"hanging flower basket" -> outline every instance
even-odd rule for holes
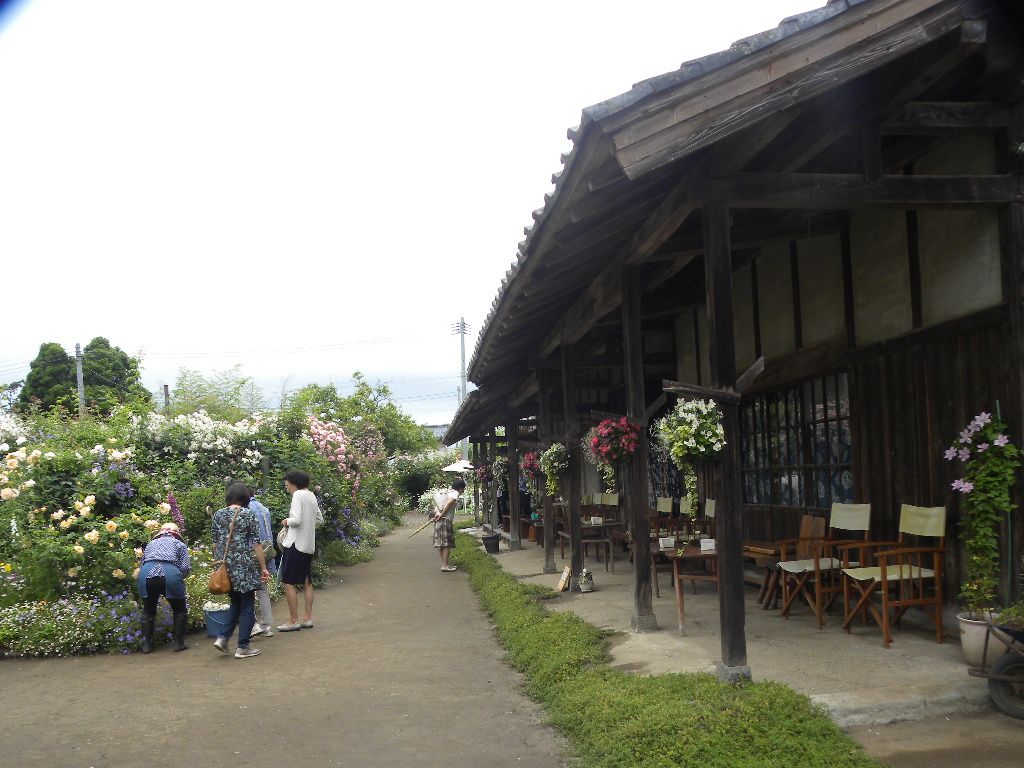
[[[601,422],[588,433],[588,447],[591,454],[598,463],[613,465],[633,455],[638,447],[640,432],[639,428],[624,418],[618,419],[607,419]]]
[[[508,458],[504,456],[499,456],[494,461],[491,466],[494,480],[500,485],[502,485],[506,482],[508,475]]]
[[[554,443],[540,454],[540,467],[545,476],[546,491],[548,495],[553,497],[559,495],[559,478],[568,473],[569,467],[568,453],[565,445],[561,443]]]
[[[672,411],[655,423],[655,432],[658,442],[668,452],[676,466],[682,468],[694,462],[706,462],[718,459],[723,448],[726,444],[721,413],[716,403],[710,400],[680,400]]]
[[[520,459],[520,469],[531,482],[535,482],[539,476],[541,469],[538,452],[530,451],[524,454]]]

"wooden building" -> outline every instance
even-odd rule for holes
[[[630,91],[584,110],[581,126],[568,132],[574,144],[503,281],[473,355],[468,376],[478,387],[456,415],[445,441],[470,437],[478,454],[495,449],[494,426],[506,426],[511,452],[519,438],[569,439],[573,447],[598,411],[625,414],[646,424],[672,403],[663,394],[663,379],[741,392],[734,454],[709,495],[718,497],[723,620],[731,610],[741,638],[723,639],[723,656],[743,664],[735,643],[742,641],[741,538],[771,539],[794,535],[802,513],[825,514],[832,501],[871,501],[875,536],[893,538],[901,503],[948,506],[948,541],[957,542],[958,502],[942,452],[976,413],[1000,408],[1016,441],[1024,434],[1024,197],[1024,74],[1019,21],[1011,3],[952,0],[833,0],[823,8],[786,19],[777,27],[634,86]],[[1023,519],[1005,532],[1003,595],[1009,598],[1022,546]],[[651,626],[650,578],[638,557],[634,626]],[[648,512],[646,473],[638,468],[628,486],[629,510],[639,522]],[[955,600],[961,569],[960,547],[948,547],[945,594]],[[737,377],[761,357],[765,370],[750,384],[737,388]],[[576,495],[585,483],[576,449],[572,460]]]

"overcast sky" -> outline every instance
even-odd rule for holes
[[[457,405],[459,345],[450,328],[463,315],[471,327],[466,358],[534,209],[540,206],[582,108],[627,90],[636,81],[675,69],[686,60],[725,48],[736,39],[776,26],[785,16],[823,5],[825,0],[734,0],[719,3],[630,1],[518,0],[509,3],[280,1],[26,0],[0,11],[0,302],[5,322],[0,338],[0,383],[23,378],[41,342],[56,341],[69,350],[99,334],[143,360],[144,383],[155,390],[185,366],[207,373],[240,363],[273,401],[281,390],[313,381],[345,384],[354,369],[390,382],[403,407],[424,423],[446,423]]]

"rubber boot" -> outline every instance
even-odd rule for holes
[[[174,651],[177,652],[183,651],[189,648],[184,640],[187,629],[187,625],[188,617],[186,612],[182,614],[174,617],[173,624],[173,629]]]
[[[142,647],[141,649],[143,654],[150,654],[153,650],[153,645],[152,641],[155,625],[155,616],[144,616],[142,620]]]

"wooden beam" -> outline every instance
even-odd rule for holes
[[[879,0],[859,5],[708,74],[644,100],[631,109],[611,116],[602,127],[613,136],[617,160],[631,179],[682,158],[761,119],[851,81],[959,28],[965,17],[976,15],[980,4],[969,0]]]
[[[650,551],[649,505],[647,473],[648,460],[644,371],[642,344],[641,311],[642,285],[638,267],[625,267],[622,273],[622,321],[625,364],[627,418],[634,422],[642,421],[637,449],[627,464],[624,480],[624,497],[628,504],[634,569],[634,595],[631,625],[636,632],[652,631],[658,627],[653,609]]]
[[[538,392],[538,379],[536,373],[529,373],[523,380],[517,389],[509,396],[508,401],[509,405],[518,406],[530,398]]]
[[[739,417],[739,404],[730,402],[722,404],[723,420],[727,443],[721,457],[716,512],[716,546],[718,554],[720,622],[723,665],[722,676],[728,680],[740,676],[750,679],[745,638],[744,579],[742,549],[742,511],[740,494]],[[729,213],[726,204],[716,201],[704,206],[703,225],[705,237],[705,275],[710,346],[711,388],[735,393],[736,380],[731,248],[729,234]]]
[[[659,249],[697,208],[690,202],[687,190],[688,181],[684,178],[665,198],[644,224],[629,240],[576,301],[562,319],[547,335],[541,345],[541,356],[548,356],[561,344],[573,344],[585,335],[595,322],[616,308],[621,300],[620,280],[622,267],[643,262]],[[782,132],[796,117],[795,113],[775,117],[766,121],[740,143],[725,143],[717,155],[708,157],[693,170],[699,174],[715,169],[722,171],[739,169]]]
[[[1006,105],[990,102],[953,102],[919,101],[907,103],[890,114],[880,125],[881,133],[902,135],[989,131],[1010,127],[1010,112]]]
[[[958,176],[885,176],[875,179],[866,179],[858,174],[784,173],[750,173],[718,178],[688,178],[687,183],[691,199],[708,201],[725,200],[733,207],[742,208],[846,209],[891,208],[949,208],[1000,205],[1022,200],[1019,176],[1011,175]]]

